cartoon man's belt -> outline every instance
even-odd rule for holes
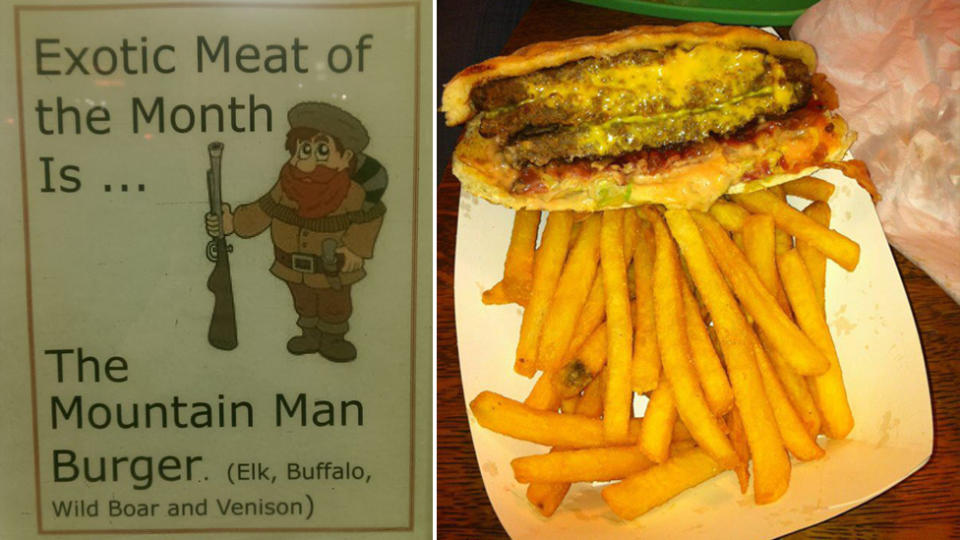
[[[331,285],[335,288],[340,288],[340,281],[339,274],[344,262],[344,255],[336,252],[337,240],[330,238],[323,242],[321,256],[308,253],[288,253],[275,246],[275,260],[281,264],[299,272],[308,273],[322,273],[326,275]]]
[[[305,218],[298,215],[295,209],[280,204],[275,201],[267,194],[259,199],[258,204],[266,214],[285,223],[316,232],[328,233],[344,231],[353,224],[370,222],[384,215],[386,211],[386,207],[382,202],[378,202],[369,208],[360,210],[327,216],[320,218]]]

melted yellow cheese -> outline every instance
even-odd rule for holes
[[[654,144],[676,142],[671,140],[657,141],[658,132],[662,132],[664,128],[693,116],[706,128],[700,133],[691,133],[688,140],[699,140],[707,136],[710,131],[727,132],[746,123],[754,117],[758,108],[764,105],[772,97],[782,108],[781,112],[785,112],[789,105],[789,91],[786,103],[779,103],[778,93],[774,87],[765,87],[759,90],[740,96],[728,102],[699,108],[677,110],[651,116],[634,115],[617,118],[589,127],[577,135],[586,154],[607,155],[618,150],[620,146],[630,147],[631,138],[641,138]]]
[[[661,97],[670,108],[680,108],[690,101],[691,91],[695,88],[702,92],[708,92],[705,98],[717,104],[724,102],[724,96],[745,94],[758,77],[762,77],[769,69],[764,52],[752,50],[733,50],[710,44],[704,44],[688,50],[679,48],[668,51],[659,62],[634,64],[626,62],[584,72],[581,77],[572,80],[554,81],[550,84],[532,82],[527,85],[528,102],[535,100],[543,100],[548,104],[563,102],[572,105],[584,105],[602,93],[601,89],[622,89],[636,95]],[[617,99],[616,92],[607,92],[603,96],[603,110],[615,108],[622,100]],[[722,87],[703,84],[706,79],[724,82]],[[712,88],[715,92],[714,96],[708,95]]]

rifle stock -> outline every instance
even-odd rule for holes
[[[225,239],[221,237],[215,240],[217,255],[217,260],[207,282],[208,289],[214,294],[215,302],[208,333],[208,340],[211,345],[221,350],[232,350],[238,345],[236,319],[227,245]]]
[[[207,258],[216,263],[207,281],[207,287],[214,295],[215,300],[208,333],[208,341],[213,347],[223,350],[232,350],[238,345],[236,318],[229,259],[229,253],[233,247],[228,245],[222,230],[222,208],[220,192],[221,184],[220,166],[224,144],[219,142],[212,142],[208,146],[211,167],[207,172],[207,184],[210,201],[211,211],[220,218],[221,228],[218,235],[207,244]]]

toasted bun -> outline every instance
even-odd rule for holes
[[[515,209],[536,209],[550,211],[570,210],[584,212],[588,212],[636,206],[645,203],[659,203],[671,207],[707,210],[711,203],[725,193],[746,193],[767,188],[812,174],[823,167],[809,167],[794,173],[775,175],[760,179],[731,185],[726,191],[718,190],[712,193],[705,193],[695,201],[681,200],[670,194],[683,193],[687,179],[680,177],[675,177],[668,182],[651,185],[647,188],[634,188],[635,194],[631,201],[614,206],[601,206],[595,197],[579,197],[548,200],[534,200],[527,197],[516,197],[509,192],[487,182],[484,173],[454,158],[453,165],[453,172],[467,191],[493,203]],[[839,161],[844,157],[852,140],[836,148],[824,162]]]
[[[470,99],[471,90],[492,80],[523,75],[588,57],[614,56],[625,52],[642,49],[659,50],[678,45],[695,45],[708,42],[736,48],[753,48],[763,50],[773,55],[802,61],[812,73],[816,71],[816,56],[812,47],[800,41],[784,41],[762,30],[733,26],[723,26],[711,23],[689,23],[678,26],[637,26],[600,36],[581,37],[563,41],[541,42],[519,49],[510,55],[491,58],[462,70],[446,85],[443,93],[441,111],[445,113],[447,125],[452,126],[465,122],[476,114]]]

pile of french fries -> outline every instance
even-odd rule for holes
[[[585,214],[550,212],[538,246],[540,211],[517,211],[502,280],[482,296],[487,304],[517,303],[525,307],[513,370],[525,377],[540,375],[524,403],[485,390],[469,406],[480,425],[504,435],[552,447],[548,454],[519,457],[511,462],[517,482],[528,484],[527,499],[545,516],[553,515],[573,482],[614,482],[602,487],[602,497],[617,516],[630,520],[728,469],[736,472],[742,492],[747,493],[751,460],[755,503],[775,502],[788,488],[792,457],[805,462],[823,457],[817,435],[843,439],[853,427],[853,418],[824,311],[824,285],[826,258],[852,272],[859,259],[859,244],[829,228],[832,184],[809,176],[767,190],[721,198],[706,212],[644,207]],[[635,419],[633,409],[635,393],[649,397],[644,416]],[[801,212],[786,204],[786,194],[813,201]]]

